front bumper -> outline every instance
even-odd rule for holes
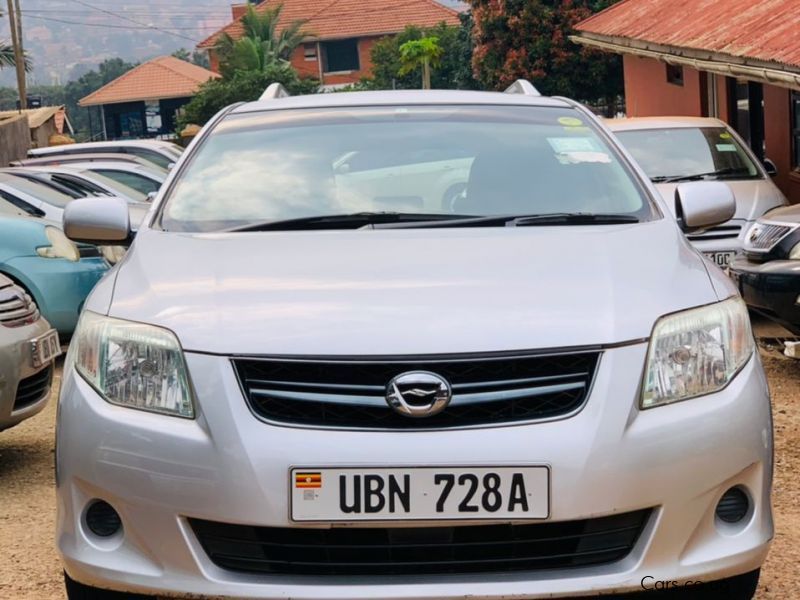
[[[0,381],[0,430],[7,429],[40,412],[47,404],[49,393],[43,392],[41,397],[34,401],[26,404],[21,408],[15,406],[19,383],[40,373],[50,365],[34,367],[30,341],[44,335],[50,328],[47,322],[40,318],[34,323],[24,326],[11,328],[0,325]]]
[[[772,430],[767,384],[757,355],[725,390],[707,397],[641,412],[635,403],[647,346],[642,344],[604,351],[589,401],[578,415],[560,421],[473,430],[426,432],[355,432],[279,427],[260,422],[250,413],[228,359],[190,353],[186,358],[196,392],[197,420],[189,421],[121,408],[105,403],[70,367],[65,368],[57,430],[58,548],[70,577],[96,587],[165,595],[223,596],[241,598],[347,599],[539,598],[642,590],[642,580],[716,580],[758,569],[765,558],[773,532],[770,498],[772,467]],[[630,556],[616,563],[588,568],[494,574],[398,577],[249,576],[220,569],[209,560],[186,522],[188,518],[264,526],[291,527],[288,516],[289,470],[292,465],[502,465],[524,462],[551,465],[551,521],[571,520],[649,508],[656,509]],[[123,532],[105,540],[91,536],[81,517],[91,499],[104,499],[117,509],[123,519]],[[746,488],[753,501],[752,515],[736,527],[722,527],[713,514],[720,496],[734,484]]]
[[[763,263],[756,263],[740,257],[731,265],[730,272],[748,306],[755,311],[776,322],[796,335],[800,335],[800,261],[792,260],[780,260]]]

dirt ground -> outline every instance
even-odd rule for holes
[[[53,435],[56,406],[55,395],[43,413],[13,429],[0,433],[0,598],[4,600],[60,600],[64,598],[60,566],[54,546],[54,508],[53,463],[54,458]],[[776,441],[776,464],[774,498],[777,533],[762,576],[758,600],[791,600],[800,597],[800,585],[795,570],[800,558],[800,428],[800,362],[782,358],[775,353],[763,353],[773,395]]]

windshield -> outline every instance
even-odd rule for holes
[[[418,215],[466,215],[473,216],[560,213],[617,213],[649,218],[653,210],[612,147],[579,112],[564,107],[466,106],[403,106],[275,111],[234,115],[222,121],[192,157],[163,206],[162,228],[178,231],[212,231],[272,220],[279,221],[315,216],[361,213],[412,213]]]
[[[659,129],[618,131],[616,134],[648,176],[655,181],[704,175],[708,179],[756,179],[762,177],[747,153],[729,131],[723,127],[709,127],[707,128],[667,128]]]

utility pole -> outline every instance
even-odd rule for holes
[[[27,108],[25,70],[24,54],[22,44],[21,15],[19,11],[19,0],[16,0],[16,9],[15,11],[14,0],[7,0],[8,9],[12,42],[14,48],[18,88],[20,103],[20,109],[23,110]]]

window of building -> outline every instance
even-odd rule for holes
[[[317,62],[317,47],[316,43],[308,43],[304,45],[304,61],[310,61]]]
[[[357,38],[323,43],[324,71],[328,73],[355,71],[360,70],[360,65]]]
[[[800,92],[793,91],[791,95],[791,99],[792,119],[791,123],[792,131],[792,167],[795,169],[800,169]]]
[[[684,76],[683,67],[679,65],[674,65],[666,64],[666,76],[667,82],[674,85],[683,86],[684,84]]]

